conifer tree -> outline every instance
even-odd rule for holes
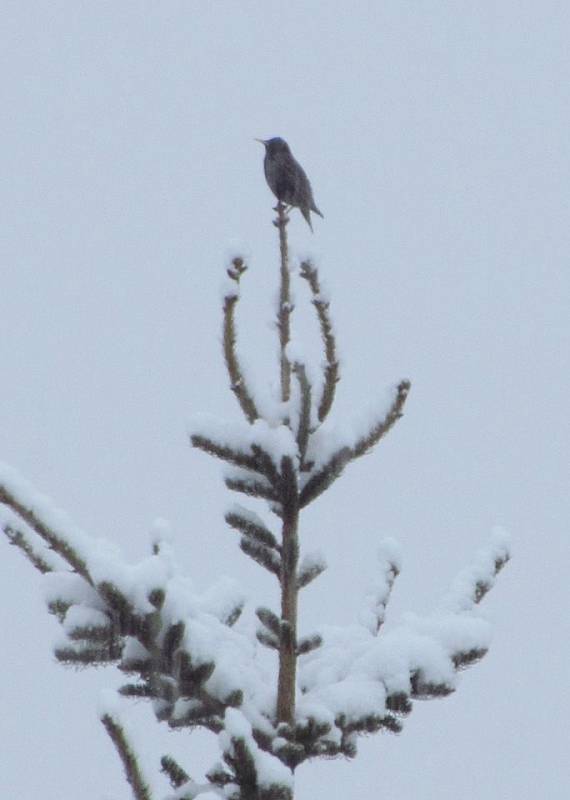
[[[327,569],[323,556],[308,553],[301,558],[302,511],[333,485],[350,463],[376,447],[402,416],[411,383],[401,379],[384,408],[350,439],[342,438],[331,419],[340,372],[330,306],[315,265],[306,259],[297,270],[319,324],[323,356],[319,380],[290,343],[294,309],[291,299],[287,208],[279,201],[274,222],[279,235],[280,287],[276,313],[279,342],[279,398],[272,410],[263,409],[242,368],[237,345],[236,318],[240,287],[248,268],[242,255],[232,258],[223,305],[223,352],[230,386],[244,420],[228,423],[201,416],[191,433],[191,445],[226,463],[225,482],[229,490],[246,496],[249,506],[233,505],[224,514],[229,528],[238,533],[240,550],[273,576],[280,601],[274,608],[257,607],[257,642],[238,624],[244,605],[242,592],[223,583],[204,596],[196,596],[178,574],[169,544],[156,539],[151,554],[136,565],[126,564],[111,545],[85,535],[9,467],[0,466],[0,522],[6,536],[45,577],[49,610],[62,625],[66,640],[55,647],[55,656],[63,665],[116,666],[125,676],[120,695],[150,701],[157,721],[177,730],[207,729],[217,736],[222,758],[203,777],[192,776],[168,753],[161,758],[161,769],[170,785],[159,797],[189,800],[209,791],[232,800],[293,800],[295,768],[309,759],[337,756],[355,757],[358,736],[379,731],[399,732],[414,700],[446,696],[455,690],[457,672],[479,660],[488,651],[489,627],[475,611],[509,557],[508,538],[498,530],[470,567],[459,574],[436,614],[412,618],[388,630],[384,627],[387,607],[401,564],[396,544],[386,539],[381,548],[376,584],[365,594],[359,625],[304,632],[298,618],[298,595]],[[134,800],[157,800],[146,777],[154,765],[142,766],[128,738],[117,706],[109,701],[100,718],[119,756]],[[275,670],[270,672],[259,657],[260,647],[275,651]],[[266,510],[262,516],[250,508],[252,501],[261,501]]]

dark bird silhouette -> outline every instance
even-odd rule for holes
[[[278,200],[289,206],[299,208],[310,228],[313,232],[310,214],[311,210],[323,218],[323,215],[316,205],[313,196],[311,185],[307,176],[303,169],[293,156],[288,144],[282,139],[277,137],[267,140],[256,139],[265,146],[264,172],[267,182],[271,190]]]

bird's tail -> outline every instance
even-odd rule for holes
[[[311,230],[312,233],[313,231],[312,223],[311,221],[309,208],[303,207],[300,209]]]
[[[320,217],[324,219],[324,216],[320,210],[314,204],[311,206],[311,210],[315,213],[319,215]]]

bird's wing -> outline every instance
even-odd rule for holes
[[[301,168],[293,158],[289,158],[280,163],[278,182],[280,195],[286,203],[293,205],[298,205],[297,201],[300,193],[303,187],[303,178],[307,179]]]

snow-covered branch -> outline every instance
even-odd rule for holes
[[[361,437],[352,448],[352,457],[357,458],[363,455],[376,445],[403,415],[403,408],[407,398],[410,388],[410,381],[404,380],[398,384],[395,396],[392,404],[383,418],[374,423],[368,433]]]
[[[50,563],[31,544],[26,534],[26,527],[34,532],[43,542],[43,546],[54,551],[75,571],[91,583],[92,581],[86,566],[85,555],[81,553],[83,538],[79,531],[70,537],[70,530],[64,536],[60,531],[60,525],[65,524],[65,515],[51,506],[46,498],[33,491],[30,485],[8,465],[0,464],[0,505],[10,509],[20,522],[16,537],[11,538],[12,543],[18,545],[34,564],[38,568],[40,563]],[[4,530],[17,530],[11,525],[9,517],[3,525]]]
[[[371,726],[383,727],[395,732],[401,729],[400,717],[411,712],[411,700],[445,697],[456,689],[458,671],[474,663],[486,654],[489,645],[491,632],[489,623],[475,613],[473,602],[470,607],[449,601],[449,595],[443,608],[426,616],[407,614],[401,623],[377,636],[377,631],[358,626],[343,628],[328,626],[321,629],[322,645],[301,660],[299,678],[301,696],[297,714],[301,721],[305,715],[314,725],[320,725],[323,732],[312,738],[309,750],[326,751],[329,755],[340,753],[350,756],[355,755],[355,739],[351,734],[367,732]],[[458,587],[490,580],[496,573],[496,564],[509,559],[507,538],[495,536],[488,547],[479,553],[471,569],[463,571],[453,583],[450,596],[457,597]],[[380,587],[374,598],[384,620],[383,614],[391,586],[391,577],[387,572],[384,588]],[[393,567],[399,562],[392,542],[390,544],[390,562]]]
[[[426,616],[406,615],[401,624],[384,631],[386,606],[400,563],[396,546],[390,540],[383,545],[378,583],[367,596],[368,615],[361,626],[342,628],[324,626],[317,632],[294,641],[299,670],[293,723],[279,724],[273,691],[249,635],[232,629],[244,602],[227,582],[199,597],[174,567],[175,561],[168,547],[160,547],[136,566],[126,566],[115,549],[78,532],[74,525],[10,471],[9,475],[12,492],[2,489],[4,526],[11,542],[17,529],[17,509],[23,509],[38,531],[50,530],[48,542],[58,541],[58,552],[68,555],[79,541],[82,546],[82,573],[54,563],[44,577],[48,607],[62,623],[64,638],[56,644],[56,656],[65,663],[89,665],[113,663],[130,678],[120,690],[123,696],[150,700],[157,718],[175,729],[200,726],[223,735],[225,769],[212,772],[208,784],[195,784],[170,765],[169,774],[181,780],[179,797],[196,796],[202,786],[220,789],[221,785],[257,786],[255,797],[290,797],[290,771],[307,759],[320,756],[356,755],[356,736],[382,729],[397,733],[401,728],[401,718],[410,712],[413,700],[445,696],[456,689],[457,672],[485,655],[490,641],[490,625],[476,614],[477,605],[493,584],[497,573],[510,557],[507,537],[498,531],[469,568],[458,575],[440,610]],[[227,520],[242,533],[243,540],[256,544],[279,557],[280,547],[259,516],[235,506]],[[274,612],[262,608],[256,613],[263,627],[256,633],[260,641],[278,651],[290,632],[287,623]],[[144,781],[137,777],[134,758],[121,728],[111,714],[103,720],[137,789],[134,797],[146,798]],[[298,567],[297,582],[300,587],[325,568],[321,556],[309,556]],[[18,502],[12,501],[14,485],[20,486]],[[48,524],[59,523],[57,537]],[[228,719],[233,720],[231,734],[227,728]]]
[[[143,776],[136,756],[128,740],[124,729],[115,717],[109,712],[105,712],[100,718],[117,751],[122,762],[127,780],[130,786],[135,800],[152,800],[152,796],[149,788]]]
[[[299,636],[298,594],[324,572],[327,564],[320,552],[301,556],[300,512],[334,483],[348,464],[371,450],[401,418],[411,384],[401,380],[380,412],[377,408],[361,423],[348,430],[330,415],[339,378],[339,364],[328,299],[324,295],[316,268],[305,260],[299,274],[308,284],[318,320],[324,356],[320,397],[315,400],[313,387],[319,383],[291,336],[292,313],[286,206],[280,201],[276,207],[281,259],[277,325],[279,337],[280,394],[278,406],[267,414],[254,400],[263,395],[247,383],[237,354],[235,315],[241,278],[247,268],[243,257],[233,257],[223,300],[223,349],[229,380],[246,421],[230,424],[205,414],[193,419],[190,436],[192,446],[224,462],[226,487],[263,502],[278,519],[267,523],[261,515],[236,504],[224,514],[228,526],[239,534],[241,551],[277,578],[280,594],[278,610],[257,607],[258,629],[239,622],[246,598],[230,580],[222,579],[200,595],[180,572],[170,546],[158,539],[149,555],[130,565],[112,544],[87,536],[8,467],[0,465],[0,522],[10,544],[19,548],[43,577],[48,608],[62,624],[54,655],[64,664],[87,666],[114,665],[127,677],[118,691],[123,697],[151,702],[156,719],[174,729],[204,728],[217,736],[222,756],[198,784],[171,756],[163,756],[161,764],[171,786],[170,800],[190,800],[208,791],[228,800],[293,800],[293,770],[312,757],[355,756],[358,736],[382,730],[398,733],[415,700],[447,696],[456,689],[458,672],[486,654],[490,639],[490,625],[478,615],[478,606],[510,557],[507,537],[499,531],[470,567],[459,574],[438,610],[423,616],[408,613],[398,625],[387,622],[387,607],[401,566],[397,547],[391,539],[383,542],[376,578],[364,598],[360,623],[341,628],[323,623],[316,631]],[[107,706],[101,719],[121,759],[135,800],[151,800],[151,794],[115,709]],[[277,653],[277,671],[260,645]]]
[[[161,759],[161,771],[167,775],[173,788],[178,789],[184,785],[191,781],[190,777],[172,756],[164,755]]]
[[[260,417],[253,397],[245,381],[242,369],[237,355],[235,321],[235,311],[239,296],[239,283],[242,276],[247,269],[245,262],[239,255],[232,259],[232,263],[227,272],[229,278],[232,283],[224,293],[223,306],[224,319],[223,334],[223,345],[224,357],[230,381],[230,385],[247,420],[252,423]]]
[[[392,539],[385,539],[381,544],[379,553],[380,567],[378,573],[365,598],[365,605],[360,616],[360,621],[369,631],[375,635],[379,633],[385,620],[387,607],[395,580],[400,573],[401,563],[398,544]]]
[[[236,504],[231,509],[226,512],[225,519],[229,526],[241,532],[244,536],[249,537],[259,543],[280,553],[281,549],[274,534],[268,529],[262,519],[255,513]]]
[[[458,574],[445,600],[446,606],[452,610],[468,609],[480,602],[494,585],[498,574],[510,559],[510,538],[506,532],[500,528],[496,528],[488,545],[479,551],[472,565]]]
[[[311,386],[307,376],[305,366],[298,362],[293,365],[294,372],[299,384],[300,396],[300,408],[299,419],[296,437],[301,472],[306,469],[305,462],[305,458],[310,435],[311,419],[312,395]]]
[[[34,547],[31,540],[34,533],[20,519],[14,526],[6,521],[3,529],[10,543],[20,549],[37,570],[44,574],[54,571],[54,567],[49,561],[49,556],[47,552],[42,552]]]
[[[315,552],[305,556],[302,560],[297,573],[297,585],[298,589],[306,587],[321,574],[326,570],[327,566],[324,556],[321,552]]]
[[[329,311],[329,301],[325,296],[322,290],[317,269],[310,261],[303,261],[300,266],[300,276],[307,281],[313,297],[312,302],[318,317],[325,353],[324,382],[321,398],[318,407],[318,418],[321,423],[325,420],[332,407],[335,395],[336,385],[340,379],[339,364],[336,353],[336,340]]]

